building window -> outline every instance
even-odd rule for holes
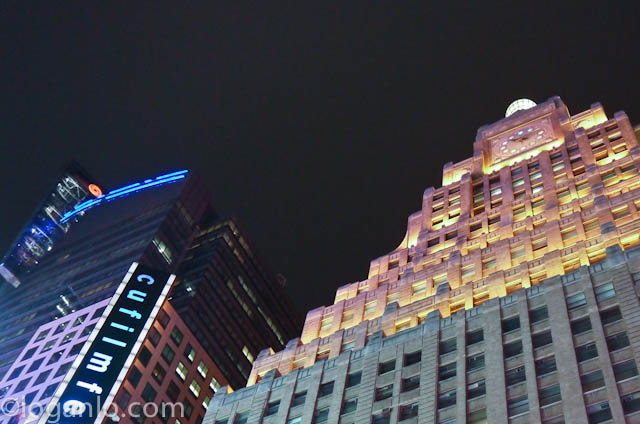
[[[399,420],[402,421],[408,419],[413,418],[418,416],[418,410],[419,406],[418,402],[416,402],[406,405],[402,405],[400,408],[399,416]]]
[[[147,383],[142,393],[142,397],[145,401],[149,402],[153,402],[154,401],[157,394],[156,390],[150,385],[152,384]]]
[[[631,345],[625,331],[617,334],[607,337],[606,340],[609,351],[612,352],[626,347]]]
[[[575,352],[576,350],[576,357],[578,362],[583,362],[597,357],[598,354],[595,343],[592,342],[587,344],[576,347]]]
[[[403,379],[402,380],[402,392],[407,392],[415,389],[419,387],[420,385],[420,374]]]
[[[422,351],[420,350],[405,355],[404,358],[404,366],[409,366],[420,362],[421,360],[421,355]]]
[[[512,399],[508,400],[508,413],[509,417],[513,417],[527,412],[529,411],[529,405],[528,398],[525,394],[525,396],[519,397]]]
[[[480,380],[478,381],[467,385],[467,399],[469,400],[485,395],[486,389],[485,380]]]
[[[583,333],[592,329],[592,326],[589,317],[586,317],[573,321],[570,323],[571,329],[573,335],[577,335]]]
[[[594,289],[596,297],[596,300],[599,302],[609,298],[614,297],[616,293],[614,288],[613,283],[610,282],[599,286]]]
[[[357,409],[358,398],[356,397],[351,397],[353,398],[346,399],[343,404],[342,409],[342,414],[347,414],[353,412]]]
[[[467,358],[467,371],[471,371],[482,368],[485,366],[485,359],[484,354],[481,353]]]
[[[522,342],[520,340],[504,345],[504,355],[506,359],[522,354]]]
[[[379,364],[378,373],[380,375],[394,370],[395,368],[395,359],[388,361]]]
[[[168,343],[163,349],[161,355],[168,365],[171,365],[171,363],[175,356],[175,352],[174,351],[170,346]]]
[[[334,381],[330,381],[332,382],[325,383],[320,385],[318,393],[318,398],[320,398],[329,395],[333,393],[334,385]]]
[[[603,422],[610,420],[612,416],[608,402],[604,402],[599,404],[593,405],[587,407],[587,413],[589,421],[589,424],[595,424]]]
[[[161,385],[166,375],[166,371],[158,362],[152,371],[152,375],[155,380]]]
[[[456,376],[456,368],[457,370],[456,362],[453,362],[448,364],[440,366],[439,368],[439,372],[438,376],[439,381],[443,381]]]
[[[208,372],[208,368],[206,365],[203,361],[200,361],[200,362],[197,368],[198,373],[200,374],[203,379],[206,379]]]
[[[613,365],[613,369],[616,381],[618,382],[634,377],[638,375],[638,371],[634,360],[632,359],[627,361],[618,363]]]
[[[184,352],[185,357],[186,357],[192,364],[195,359],[196,355],[196,351],[195,350],[191,345],[192,344],[187,344],[186,348]]]
[[[372,415],[372,424],[390,424],[390,415],[387,413],[381,413],[383,414],[378,414]]]
[[[586,305],[586,299],[584,293],[579,293],[574,295],[573,295],[566,298],[567,306],[567,307],[569,311],[574,310],[583,306]]]
[[[530,311],[529,312],[530,323],[533,324],[547,319],[548,317],[548,311],[547,306],[543,306]]]
[[[306,402],[307,391],[302,391],[304,392],[295,393],[293,397],[291,407],[294,407],[302,405]]]
[[[484,339],[483,331],[482,329],[478,329],[478,330],[471,331],[466,333],[466,342],[467,346],[469,346],[483,341]]]
[[[186,366],[181,362],[179,362],[176,368],[176,373],[180,378],[183,381],[185,381],[187,377],[188,373],[188,370]]]
[[[346,388],[349,388],[357,385],[360,384],[362,376],[362,371],[358,371],[347,375],[346,384]]]
[[[179,386],[174,382],[170,381],[166,391],[167,394],[170,399],[175,402],[180,394],[181,390]]]
[[[174,326],[170,336],[174,343],[178,346],[180,345],[183,339],[183,334],[177,326]]]
[[[314,416],[313,422],[314,424],[327,422],[328,421],[329,411],[329,407],[327,407],[315,411]]]
[[[535,334],[532,335],[532,344],[534,349],[542,347],[548,345],[552,343],[552,336],[550,331],[546,331],[541,333]]]
[[[201,389],[201,387],[195,379],[193,379],[189,387],[189,388],[191,392],[196,398],[199,396]]]
[[[443,393],[438,396],[438,400],[437,405],[438,409],[441,409],[446,408],[452,406],[456,404],[456,389]]]
[[[623,409],[625,414],[629,414],[636,411],[640,410],[640,392],[637,392],[621,397]]]
[[[278,401],[273,401],[268,403],[265,410],[264,417],[277,414],[279,409],[280,401],[281,400],[276,400]]]
[[[605,384],[603,375],[601,370],[596,370],[596,371],[580,376],[583,392],[588,392],[599,388],[604,387]]]
[[[375,401],[378,401],[390,398],[392,396],[393,392],[393,384],[392,384],[381,387],[375,389]]]
[[[145,367],[148,365],[149,361],[151,358],[151,353],[147,348],[143,346],[139,353],[138,358],[142,365]]]
[[[482,409],[470,412],[467,417],[467,424],[483,424],[487,423],[486,407]]]
[[[543,358],[535,361],[535,365],[536,375],[539,377],[550,373],[556,371],[556,362],[554,356],[548,356],[550,357]]]
[[[158,344],[160,340],[161,336],[160,334],[155,327],[151,327],[151,328],[148,334],[148,339],[155,348]]]
[[[456,339],[454,338],[450,338],[439,343],[439,354],[442,355],[452,352],[456,351]]]
[[[622,315],[618,306],[600,312],[601,321],[603,325],[606,325],[622,320]]]
[[[502,320],[502,329],[503,333],[507,333],[516,330],[520,328],[520,320],[518,316],[517,316],[505,319]]]
[[[526,379],[525,370],[524,366],[520,366],[506,371],[505,376],[506,385],[511,386],[525,381]]]
[[[556,384],[557,385],[550,386],[539,390],[539,395],[540,407],[544,406],[549,405],[553,403],[561,401],[560,386]]]
[[[249,411],[244,411],[237,414],[236,415],[234,422],[234,424],[246,424],[248,423]]]

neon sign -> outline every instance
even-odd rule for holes
[[[100,197],[103,193],[100,187],[94,184],[89,184],[88,188],[91,194],[92,194],[96,197]]]
[[[68,212],[62,217],[61,222],[65,223],[66,222],[73,217],[93,207],[116,198],[120,197],[152,187],[177,181],[186,177],[188,170],[183,170],[159,176],[154,179],[147,179],[142,182],[136,183],[111,191],[105,195],[96,185],[96,187],[101,193],[94,199],[88,200],[77,205],[73,210]]]
[[[64,417],[64,423],[86,424],[102,422],[112,401],[123,381],[175,279],[175,275],[170,275],[133,263],[84,346],[40,419],[39,424],[60,423],[60,415],[52,413],[59,410]]]

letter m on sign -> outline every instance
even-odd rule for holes
[[[92,356],[87,367],[87,369],[102,373],[106,372],[111,362],[112,358],[111,356],[97,352],[95,352]]]

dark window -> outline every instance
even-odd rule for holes
[[[589,317],[585,317],[571,322],[571,330],[573,335],[575,335],[583,333],[592,329],[592,326]]]
[[[415,402],[410,404],[401,406],[400,409],[399,420],[402,421],[411,418],[417,417],[418,415],[418,409],[419,405],[418,402]]]
[[[130,417],[131,417],[132,421],[137,424],[142,424],[144,423],[146,419],[142,406],[138,404],[137,404],[133,406]]]
[[[320,385],[318,393],[318,398],[326,396],[333,393],[334,385],[334,381],[330,381],[332,382],[325,383]]]
[[[600,315],[603,326],[604,325],[610,324],[621,320],[622,316],[619,307],[616,306],[616,307],[605,310],[600,312]]]
[[[545,406],[557,402],[561,400],[560,386],[556,384],[557,385],[550,386],[539,390],[539,396],[540,406]]]
[[[640,410],[640,392],[636,392],[622,397],[622,403],[623,409],[625,414],[629,414],[636,411]]]
[[[135,388],[139,382],[142,376],[142,374],[138,368],[135,365],[130,368],[132,369],[130,370],[128,379],[131,385]]]
[[[41,384],[46,381],[47,378],[51,372],[52,371],[48,370],[41,373],[35,381],[33,386]],[[2,396],[2,390],[0,390],[0,399]]]
[[[525,370],[524,366],[520,366],[506,371],[505,376],[506,385],[509,386],[517,384],[526,380]]]
[[[395,369],[395,359],[393,360],[387,361],[379,364],[378,373],[379,375],[382,374],[392,371]]]
[[[608,402],[604,402],[599,404],[593,405],[587,407],[587,412],[589,424],[595,424],[603,422],[610,420],[612,416]]]
[[[145,401],[149,402],[153,402],[154,401],[157,394],[156,390],[150,385],[152,384],[147,383],[142,393],[142,397]]]
[[[442,355],[452,352],[456,351],[456,341],[455,337],[450,339],[439,342],[439,354]]]
[[[190,345],[192,344],[187,344],[186,348],[184,352],[185,357],[190,361],[188,362],[192,362],[195,360],[196,354],[195,349]]]
[[[174,343],[178,346],[180,345],[183,339],[183,334],[177,326],[174,326],[170,336]]]
[[[328,421],[329,409],[327,406],[326,408],[320,409],[315,411],[314,416],[313,423],[321,423],[326,422]]]
[[[407,366],[415,364],[421,361],[421,353],[423,353],[419,350],[420,351],[413,352],[405,355],[404,358],[404,366]]]
[[[171,365],[171,363],[174,357],[175,357],[175,353],[173,349],[171,348],[169,344],[167,344],[163,349],[162,353],[161,355],[168,365]]]
[[[148,365],[149,361],[151,358],[151,353],[147,348],[143,346],[139,353],[138,358],[143,366],[145,367]]]
[[[348,388],[360,384],[362,376],[362,372],[358,371],[347,375],[346,386]]]
[[[291,406],[293,407],[297,406],[302,405],[306,402],[307,391],[302,391],[304,392],[295,393],[293,397],[292,404]]]
[[[608,337],[607,336],[606,340],[609,351],[612,352],[626,347],[630,345],[629,340],[625,332],[622,332]]]
[[[527,395],[524,396],[508,400],[508,412],[509,418],[529,411],[529,404]]]
[[[597,358],[598,354],[595,343],[591,342],[591,343],[576,347],[575,352],[576,350],[576,357],[578,362],[582,362],[593,358]]]
[[[484,340],[483,330],[482,329],[478,329],[467,333],[466,336],[466,343],[468,346],[476,343],[481,342]]]
[[[457,367],[456,362],[453,362],[439,367],[439,381],[442,381],[456,376],[456,371]]]
[[[420,385],[420,376],[419,374],[414,376],[403,379],[402,380],[402,392],[407,392],[415,389],[419,387]]]
[[[49,397],[53,396],[53,395],[58,387],[59,383],[55,383],[48,386],[47,387],[44,391],[40,397],[40,399],[48,398]]]
[[[372,415],[372,424],[389,424],[390,422],[390,415],[387,413],[380,413],[382,414],[378,414]]]
[[[574,310],[585,305],[586,305],[586,299],[584,293],[578,293],[578,294],[570,296],[566,298],[567,306],[567,307],[569,311]]]
[[[487,423],[486,407],[482,409],[470,412],[467,417],[467,424],[483,424]]]
[[[358,399],[357,397],[352,397],[354,398],[346,399],[344,402],[342,408],[342,414],[347,414],[353,412],[357,409],[357,405]]]
[[[510,358],[518,355],[522,353],[522,342],[520,340],[504,345],[504,354],[505,358]]]
[[[468,357],[467,360],[467,371],[470,371],[481,368],[485,366],[485,359],[484,354],[476,354],[476,355]]]
[[[157,330],[155,327],[151,327],[148,334],[148,338],[151,343],[154,347],[156,347],[160,341],[161,335]]]
[[[583,392],[586,392],[594,390],[604,386],[605,384],[603,375],[601,370],[597,370],[595,371],[581,376],[581,381]]]
[[[378,401],[386,399],[391,397],[393,393],[393,384],[391,384],[378,388],[376,388],[375,393],[375,400]]]
[[[268,416],[272,415],[277,414],[278,410],[279,410],[280,400],[276,400],[278,401],[269,402],[266,407],[265,411],[264,416]]]
[[[122,388],[119,392],[119,394],[116,400],[116,404],[123,410],[126,410],[128,404],[132,396],[131,395],[126,389]]]
[[[550,330],[545,332],[532,335],[532,344],[534,349],[542,347],[548,345],[552,343],[552,338]]]
[[[475,398],[481,396],[485,395],[486,391],[486,389],[485,380],[479,380],[479,381],[472,383],[467,386],[467,399],[470,400]]]
[[[177,400],[181,390],[179,386],[173,381],[170,381],[166,392],[170,399],[175,402]]]
[[[185,399],[183,402],[184,402],[184,414],[187,419],[190,419],[193,412],[193,406],[189,401]],[[249,414],[248,411],[247,412],[243,412],[245,418],[242,422],[242,424],[243,424],[247,423]],[[236,423],[240,423],[241,422],[239,418],[236,418]]]
[[[157,319],[157,320],[162,327],[166,328],[169,322],[170,318],[169,316],[164,309],[162,309],[158,312]]]
[[[520,320],[518,316],[514,316],[516,317],[513,317],[502,320],[502,329],[503,333],[507,333],[511,331],[513,331],[520,328]]]
[[[157,363],[153,370],[152,375],[155,380],[161,385],[166,375],[166,370],[158,363]]]
[[[556,371],[556,362],[554,356],[550,356],[535,361],[536,374],[538,377]]]
[[[638,375],[638,372],[635,361],[632,359],[627,361],[616,364],[613,365],[613,369],[616,381],[620,381],[628,379]]]
[[[438,401],[437,405],[438,409],[446,408],[456,404],[456,389],[443,393],[438,396]]]

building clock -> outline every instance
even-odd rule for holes
[[[508,158],[516,156],[523,152],[527,151],[534,147],[545,143],[552,138],[552,131],[549,125],[538,122],[518,128],[492,140],[491,144],[491,148],[493,163],[496,163]]]

